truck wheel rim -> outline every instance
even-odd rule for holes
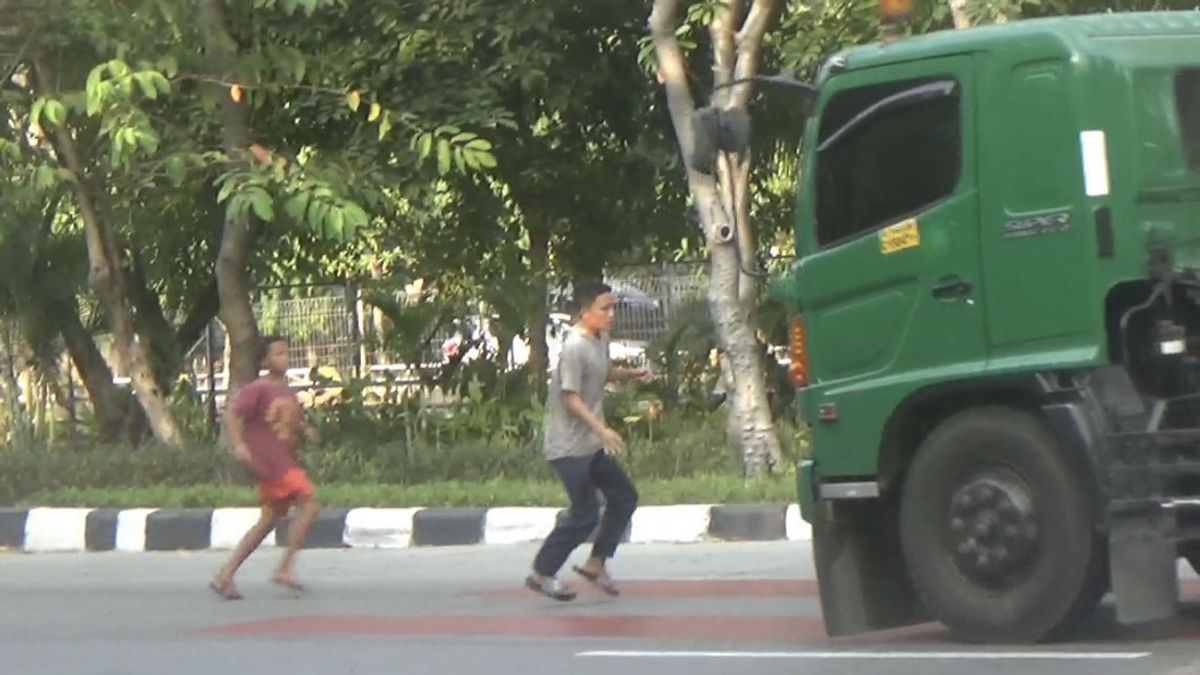
[[[1032,497],[1027,483],[1007,469],[995,469],[977,475],[962,485],[951,497],[948,522],[948,545],[957,568],[968,580],[993,590],[1002,590],[1015,584],[1031,566],[1038,535],[1037,519]]]

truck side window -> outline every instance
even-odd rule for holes
[[[1176,96],[1184,153],[1188,165],[1191,169],[1200,171],[1200,69],[1188,69],[1180,72],[1176,77]]]
[[[960,88],[953,81],[942,78],[909,80],[846,90],[834,96],[825,107],[818,135],[816,214],[819,245],[838,243],[879,228],[916,213],[951,195],[961,174],[962,133]],[[936,91],[937,95],[904,96],[908,93]]]

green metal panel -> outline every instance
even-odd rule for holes
[[[1121,282],[1146,279],[1151,248],[1167,251],[1175,268],[1200,270],[1200,169],[1190,164],[1182,142],[1176,78],[1182,68],[1200,68],[1200,12],[1159,12],[1036,20],[934,35],[852,49],[830,60],[819,78],[821,92],[807,129],[796,233],[797,261],[785,286],[794,308],[805,316],[814,383],[799,395],[800,410],[813,427],[814,466],[809,468],[824,477],[869,476],[876,473],[883,427],[899,404],[915,392],[956,379],[1102,364],[1109,359],[1104,311],[1109,290]],[[918,214],[920,246],[889,254],[881,253],[878,232],[821,248],[814,205],[820,118],[837,92],[866,85],[951,73],[963,87],[963,175],[953,195]],[[1103,133],[1109,190],[1087,194],[1081,133]],[[933,300],[930,287],[950,273],[977,284],[971,302]],[[1102,255],[1097,210],[1108,209],[1112,217],[1111,250]],[[819,422],[821,404],[836,404],[837,421]]]
[[[974,67],[971,56],[955,56],[868,68],[834,78],[825,85],[818,116],[839,93],[890,81],[949,77],[960,86],[961,166],[957,189],[947,198],[914,215],[921,240],[917,246],[885,254],[879,230],[871,230],[851,240],[830,245],[802,259],[796,270],[800,303],[804,306],[813,384],[802,396],[810,420],[819,404],[837,404],[838,421],[813,426],[813,447],[822,449],[817,468],[824,475],[868,475],[875,472],[879,438],[890,411],[912,391],[946,378],[948,371],[963,375],[982,371],[987,358],[983,308],[969,296],[948,300],[934,299],[933,287],[952,275],[979,287],[978,228]],[[816,182],[817,152],[805,156],[810,188]],[[814,208],[805,208],[806,231],[815,230]],[[905,219],[905,215],[879,224],[885,228]],[[857,170],[872,171],[869,158]]]
[[[991,359],[1002,359],[1059,348],[1093,345],[1104,339],[1103,292],[1096,293],[1097,238],[1093,214],[1084,195],[1077,108],[1071,93],[1078,80],[1069,67],[1070,52],[1060,41],[1046,37],[1027,40],[1026,49],[992,53],[981,58],[980,80],[990,85],[980,90],[980,108],[988,113],[981,117],[980,154],[988,159],[980,167],[981,216],[980,221],[984,277],[983,303],[986,309]]]

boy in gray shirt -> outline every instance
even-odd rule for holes
[[[623,438],[605,425],[602,399],[606,382],[636,379],[649,382],[649,371],[610,368],[608,334],[612,326],[617,301],[609,286],[595,282],[576,286],[575,303],[580,310],[579,319],[565,339],[557,369],[553,372],[546,407],[544,454],[563,483],[571,503],[568,512],[544,542],[533,562],[533,573],[525,580],[528,588],[558,600],[572,600],[576,593],[555,577],[573,550],[586,540],[600,523],[591,557],[582,567],[574,566],[574,571],[612,596],[619,594],[606,568],[606,561],[612,558],[637,505],[638,496],[633,484],[613,456],[624,450]],[[604,517],[600,520],[596,490],[603,492],[606,502]]]

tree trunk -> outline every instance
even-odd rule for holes
[[[959,29],[970,28],[972,24],[966,10],[968,0],[947,0],[953,17],[954,28]]]
[[[753,280],[742,271],[754,263],[754,242],[749,229],[749,156],[721,155],[715,177],[687,168],[688,185],[710,250],[710,276],[708,299],[721,350],[729,362],[734,386],[727,393],[730,440],[741,452],[748,477],[762,478],[781,458],[781,448],[770,413],[764,370],[753,322],[753,310],[757,295]],[[765,31],[776,10],[778,0],[756,0],[747,12],[741,0],[728,0],[726,8],[710,28],[713,39],[714,84],[755,76]],[[678,0],[655,0],[649,26],[654,41],[660,78],[665,86],[672,121],[683,157],[689,158],[695,145],[691,117],[696,107],[688,83],[684,57],[675,33],[678,22]],[[750,86],[742,84],[719,93],[714,103],[724,108],[745,110],[749,104]]]
[[[110,223],[103,214],[96,195],[104,194],[90,181],[69,129],[61,125],[52,130],[53,145],[61,163],[76,177],[73,183],[80,214],[83,221],[90,265],[89,282],[105,309],[118,353],[129,372],[135,394],[148,419],[153,434],[159,442],[176,447],[183,445],[183,434],[158,383],[143,344],[137,339],[133,314],[121,265],[121,253]],[[39,58],[34,64],[39,87],[44,94],[50,94],[49,85],[55,80],[46,63]]]
[[[216,275],[220,305],[219,316],[228,334],[231,348],[228,366],[227,401],[244,385],[254,380],[258,374],[259,332],[250,297],[250,283],[249,266],[253,243],[252,223],[248,217],[226,217],[216,263]],[[205,32],[206,51],[212,75],[222,78],[232,77],[238,47],[227,27],[223,0],[203,0],[201,7],[202,22]],[[245,156],[250,146],[249,112],[244,102],[235,100],[218,83],[222,103],[223,141],[226,151],[235,158]]]
[[[21,402],[22,389],[18,378],[19,368],[16,353],[16,347],[17,341],[14,334],[15,330],[5,325],[4,330],[3,359],[2,368],[3,372],[0,376],[0,383],[10,415],[10,419],[12,434],[12,440],[21,443],[27,443],[32,441],[32,427],[28,414],[26,405]],[[30,401],[26,398],[26,404]]]
[[[75,311],[67,311],[74,308],[65,307],[55,314],[59,316],[59,329],[74,367],[80,374],[98,425],[100,439],[112,442],[119,437],[124,425],[124,418],[129,407],[132,403],[127,395],[114,384],[112,372],[88,331],[83,325]]]
[[[527,370],[533,381],[536,390],[541,392],[545,383],[545,374],[548,368],[548,348],[546,336],[546,327],[548,323],[548,305],[549,231],[539,223],[529,229],[530,241],[529,258],[531,273],[532,296],[529,303],[528,325],[530,349]]]

